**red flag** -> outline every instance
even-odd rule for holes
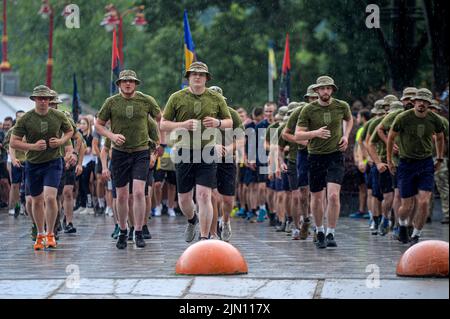
[[[290,77],[291,65],[290,61],[289,40],[289,36],[290,35],[286,34],[286,38],[285,49],[282,68],[282,73],[281,77],[279,94],[278,101],[278,106],[287,106],[290,101]]]
[[[116,31],[115,27],[113,31],[112,50],[111,71],[111,86],[110,95],[117,93],[117,88],[115,84],[115,81],[119,76],[121,66],[120,65],[120,56],[119,51],[117,47],[117,42]]]
[[[289,35],[287,34],[286,36],[285,49],[283,61],[282,71],[285,75],[291,68],[290,58],[289,41]]]

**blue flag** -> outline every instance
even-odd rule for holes
[[[77,124],[79,116],[81,113],[81,108],[79,100],[79,96],[77,86],[76,75],[74,72],[73,77],[73,89],[72,108],[72,115],[73,119]]]

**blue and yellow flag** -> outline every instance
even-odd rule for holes
[[[273,41],[270,41],[269,43],[268,56],[269,74],[269,78],[273,80],[276,80],[277,78],[277,71],[275,59],[274,46]]]
[[[190,29],[187,13],[186,9],[184,12],[184,40],[185,62],[185,70],[187,71],[192,63],[196,61],[197,60],[195,50],[195,45],[193,41]]]

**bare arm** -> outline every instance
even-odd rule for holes
[[[282,138],[287,141],[293,143],[295,143],[306,146],[308,143],[308,141],[307,140],[297,141],[295,135],[291,133],[290,129],[287,127],[285,127],[282,132]]]
[[[45,150],[46,148],[46,143],[43,139],[33,144],[29,143],[26,142],[22,140],[22,137],[14,136],[16,135],[11,135],[10,146],[11,147],[18,150],[25,151]]]
[[[443,158],[444,156],[445,141],[445,137],[443,132],[436,134],[436,152],[437,158]]]
[[[390,129],[387,142],[387,160],[388,164],[391,163],[392,163],[392,158],[394,143],[395,139],[398,135],[398,132],[395,132],[391,127],[391,131]]]

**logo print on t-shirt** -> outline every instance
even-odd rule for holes
[[[425,125],[423,124],[419,124],[417,127],[417,136],[420,137],[420,138],[424,136],[425,130]]]
[[[133,116],[133,105],[127,105],[126,108],[126,114],[127,118],[131,119]]]
[[[331,113],[329,112],[325,112],[323,115],[323,120],[326,126],[327,125],[331,123]]]
[[[194,102],[194,111],[195,115],[199,115],[201,111],[201,102],[197,101],[198,102]]]
[[[44,121],[41,121],[41,133],[46,134],[48,131],[48,122]]]

